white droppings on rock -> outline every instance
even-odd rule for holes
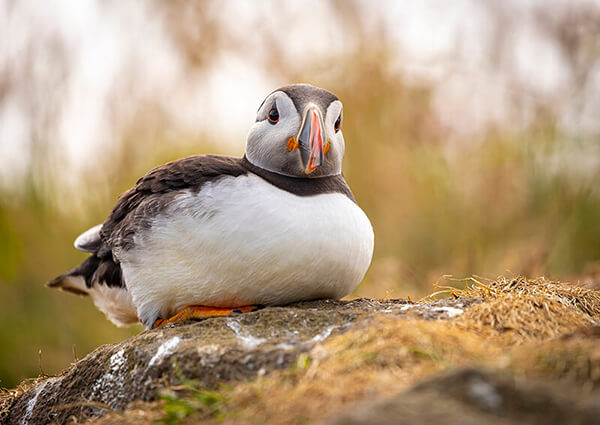
[[[124,349],[121,349],[116,353],[111,356],[109,360],[109,364],[112,372],[117,372],[125,363],[126,359],[124,355]]]
[[[446,306],[442,306],[444,307],[437,307],[431,310],[433,311],[446,313],[449,318],[452,318],[461,314],[463,314],[464,310],[459,308],[452,307]]]
[[[481,379],[471,379],[469,387],[469,391],[473,397],[477,399],[482,405],[491,410],[497,409],[501,406],[502,402],[502,397],[497,391],[495,387],[489,383]]]
[[[150,367],[164,358],[173,354],[173,350],[183,341],[179,336],[175,336],[161,344],[158,348],[154,356],[150,360],[148,366]]]
[[[327,328],[322,332],[314,336],[314,337],[307,341],[309,343],[313,343],[322,341],[329,337],[331,333],[335,327],[334,326],[330,326]]]
[[[124,397],[124,390],[126,358],[123,347],[109,358],[109,368],[108,372],[94,382],[92,386],[92,393],[95,399],[97,398],[101,401],[107,403],[112,400],[114,401]]]
[[[225,348],[220,345],[216,344],[207,344],[205,345],[199,345],[197,348],[197,352],[199,356],[207,355],[222,354],[225,352]]]
[[[205,345],[201,345],[197,346],[198,360],[198,364],[202,367],[212,368],[221,362],[221,358],[227,351],[225,347],[215,344],[209,344]]]
[[[239,323],[233,320],[229,320],[226,325],[233,330],[237,338],[241,341],[243,345],[246,349],[250,349],[254,348],[263,343],[267,340],[264,338],[256,337],[252,335],[247,332],[242,331]]]
[[[28,425],[33,415],[33,412],[38,399],[38,398],[48,383],[54,381],[54,379],[50,378],[39,384],[39,385],[34,394],[28,402],[25,413],[18,424],[22,425]]]

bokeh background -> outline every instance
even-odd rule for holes
[[[376,229],[376,250],[371,270],[354,295],[417,298],[432,291],[432,285],[450,276],[522,274],[569,280],[598,281],[600,250],[600,3],[596,1],[529,0],[383,1],[164,1],[62,0],[50,2],[4,0],[0,6],[0,386],[12,387],[22,378],[59,371],[101,344],[115,342],[140,331],[139,327],[120,329],[106,321],[89,300],[44,288],[42,284],[86,258],[71,247],[78,233],[104,220],[117,197],[153,166],[190,154],[213,153],[242,156],[247,130],[262,99],[276,87],[293,82],[307,82],[333,90],[344,102],[345,176]]]

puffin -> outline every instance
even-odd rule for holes
[[[80,265],[48,282],[46,286],[91,297],[96,306],[118,327],[140,322],[148,329],[174,323],[250,312],[265,306],[285,305],[294,302],[327,298],[338,299],[351,293],[362,280],[371,262],[374,246],[374,232],[368,217],[358,205],[342,173],[342,162],[345,146],[342,130],[342,104],[335,94],[308,84],[293,84],[275,90],[264,99],[247,136],[245,154],[241,158],[213,155],[189,156],[154,168],[122,194],[106,220],[81,234],[74,241],[74,248],[90,254]]]

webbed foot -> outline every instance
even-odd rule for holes
[[[193,320],[201,320],[214,317],[221,317],[255,311],[264,307],[260,305],[254,305],[225,308],[201,306],[197,305],[192,305],[185,308],[168,319],[157,319],[151,328],[158,328],[170,323],[175,323]]]

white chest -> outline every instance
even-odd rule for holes
[[[159,216],[155,218],[150,229],[135,236],[135,249],[117,254],[121,262],[127,287],[142,321],[151,320],[157,316],[165,317],[186,306],[196,304],[227,307],[254,304],[270,305],[323,297],[339,298],[351,292],[362,279],[370,263],[373,251],[373,232],[369,220],[360,208],[344,195],[335,193],[306,197],[297,196],[279,189],[256,176],[226,178],[204,185],[199,193],[184,192]]]

